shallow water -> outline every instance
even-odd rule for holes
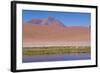
[[[83,53],[85,54],[71,54],[57,55],[49,55],[35,56],[23,56],[22,61],[24,62],[22,63],[35,62],[41,62],[54,61],[63,61],[76,60],[86,60],[91,59],[91,55],[87,53]]]

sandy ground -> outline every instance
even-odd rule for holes
[[[71,41],[63,42],[59,42],[55,41],[57,42],[29,42],[25,43],[24,41],[23,46],[24,47],[44,47],[48,46],[46,47],[51,46],[90,46],[90,42],[84,42],[86,41],[82,42],[81,41],[77,42],[72,41],[70,42]]]

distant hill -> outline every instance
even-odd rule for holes
[[[52,26],[56,25],[57,26],[62,26],[60,27],[65,26],[63,23],[53,17],[49,16],[48,18],[44,19],[33,19],[27,22],[27,23],[35,25],[46,26]]]
[[[28,43],[28,47],[30,44],[31,46],[35,44],[35,45],[38,44],[44,44],[45,46],[46,42],[48,44],[58,44],[58,46],[60,42],[61,43],[63,44],[64,41],[64,44],[68,42],[86,42],[84,43],[88,45],[89,43],[90,45],[90,29],[89,27],[75,26],[65,26],[62,22],[58,20],[53,17],[49,16],[51,17],[49,17],[45,19],[33,19],[25,23],[23,23],[23,43],[25,47]]]

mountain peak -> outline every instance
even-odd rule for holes
[[[44,24],[48,25],[52,25],[53,26],[54,25],[62,27],[65,26],[61,21],[52,16],[50,16],[46,19],[46,23]]]
[[[52,26],[54,25],[62,27],[66,26],[60,21],[54,17],[52,16],[50,16],[45,19],[33,19],[27,22],[28,23],[30,23],[34,25],[51,25],[49,26],[53,25]]]
[[[54,21],[55,19],[55,18],[51,16],[50,15],[47,19],[51,21]]]

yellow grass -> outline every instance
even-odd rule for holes
[[[79,46],[81,47],[69,46],[62,46],[58,47],[54,46],[55,47],[23,47],[23,55],[26,56],[24,55],[29,56],[43,55],[55,55],[68,54],[73,54],[86,53],[90,53],[90,51],[91,51],[89,46],[84,46],[86,47],[81,46],[83,47]]]

